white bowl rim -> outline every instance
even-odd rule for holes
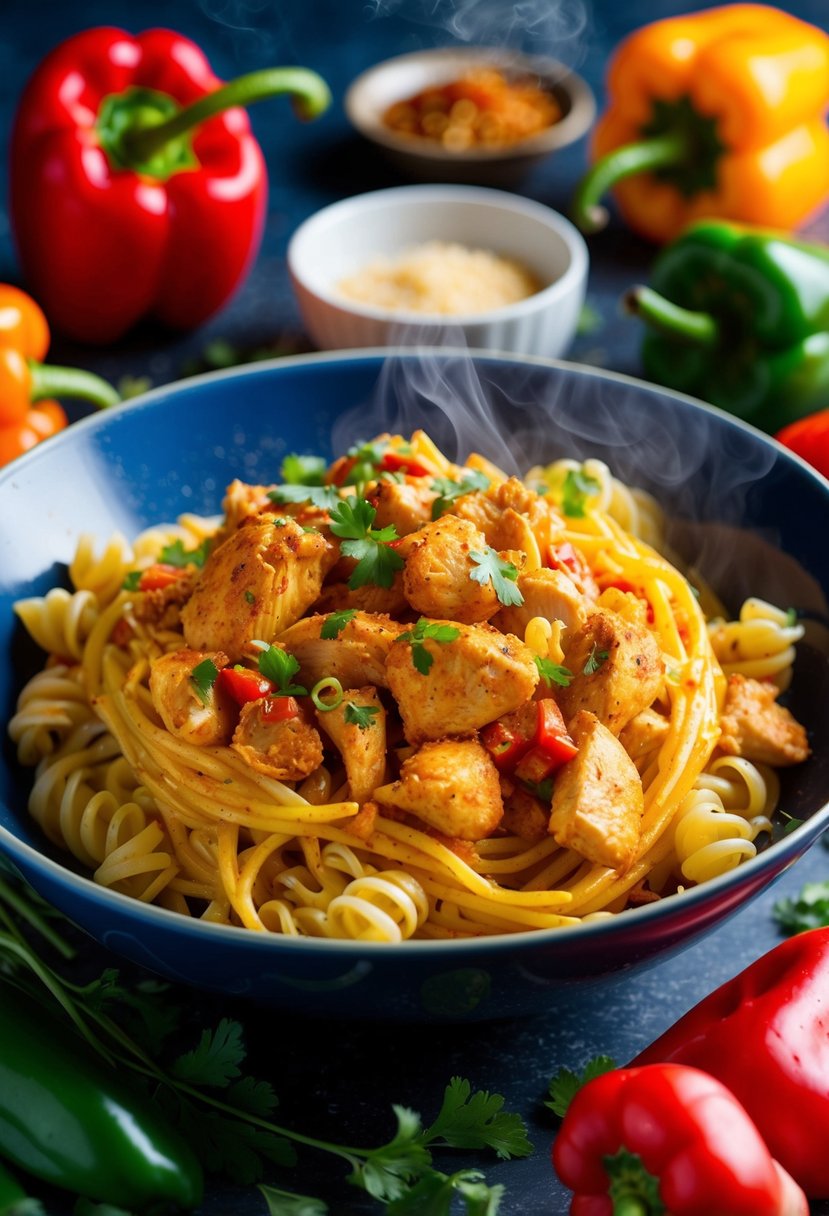
[[[596,101],[592,90],[583,77],[568,65],[550,56],[514,51],[508,48],[492,46],[459,46],[422,49],[397,55],[374,64],[359,74],[348,87],[343,102],[345,113],[354,128],[366,138],[391,150],[420,159],[459,164],[490,164],[538,157],[574,142],[588,130],[596,114]],[[440,64],[467,61],[474,63],[489,61],[500,66],[514,65],[543,77],[552,77],[556,85],[568,94],[571,104],[567,114],[542,132],[502,148],[475,148],[460,152],[454,152],[430,141],[399,135],[385,125],[379,112],[372,110],[372,119],[366,122],[360,111],[360,103],[373,80],[380,75],[411,64]]]
[[[346,314],[398,326],[453,329],[520,319],[544,309],[588,277],[589,253],[584,237],[567,217],[542,203],[511,192],[483,186],[452,184],[408,184],[366,192],[343,199],[322,208],[301,222],[290,238],[286,252],[286,262],[292,278],[306,291],[325,304]],[[329,289],[318,289],[309,285],[296,255],[301,241],[307,240],[317,226],[361,210],[414,198],[428,205],[451,201],[477,203],[501,209],[513,216],[523,216],[541,223],[563,241],[570,259],[567,269],[555,280],[531,295],[500,308],[471,313],[446,314],[384,309],[350,300]],[[401,252],[408,246],[402,242]]]
[[[670,918],[672,910],[708,902],[709,896],[731,885],[736,875],[770,869],[770,856],[805,834],[816,837],[815,823],[823,830],[829,822],[829,801],[805,822],[734,869],[669,898],[629,909],[616,916],[589,921],[568,928],[534,929],[511,934],[447,940],[411,939],[397,943],[260,934],[240,926],[221,925],[186,916],[156,905],[149,905],[94,882],[91,875],[80,874],[19,838],[0,823],[0,845],[13,862],[23,855],[34,870],[40,869],[53,881],[68,885],[85,904],[113,905],[135,915],[137,925],[143,918],[158,927],[174,928],[184,936],[230,942],[251,948],[264,944],[267,949],[369,957],[390,954],[403,957],[412,952],[442,956],[501,953],[535,944],[539,947],[576,936],[580,939],[606,933],[610,939],[625,932],[625,926]],[[483,349],[451,348],[374,347],[286,356],[206,373],[152,389],[114,408],[85,417],[53,438],[52,452],[80,430],[95,430],[121,410],[141,409],[168,395],[197,390],[200,384],[269,373],[278,368],[364,360],[419,357],[430,354],[440,358],[457,356],[574,371],[630,388],[645,389],[721,417],[756,436],[754,427],[722,410],[689,395],[625,374],[567,360]],[[43,445],[37,445],[0,472],[0,486],[14,480],[16,470],[43,457]],[[768,436],[762,436],[781,454],[790,458],[826,487],[828,481],[801,459]]]

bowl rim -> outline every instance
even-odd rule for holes
[[[344,112],[354,129],[371,141],[391,151],[420,160],[432,160],[449,164],[495,164],[539,157],[571,143],[586,133],[595,118],[597,108],[595,95],[585,79],[570,66],[550,56],[493,46],[464,46],[420,49],[388,58],[366,68],[349,84],[343,99]],[[372,84],[381,75],[412,64],[432,64],[439,68],[445,64],[469,62],[476,63],[487,60],[499,66],[514,65],[542,77],[553,78],[553,83],[568,94],[571,108],[561,119],[540,133],[503,148],[488,149],[480,148],[454,152],[429,141],[399,135],[386,127],[378,110],[365,101]]]
[[[402,958],[412,953],[445,957],[507,953],[527,947],[554,948],[556,944],[603,935],[610,941],[636,926],[671,922],[682,909],[713,903],[717,894],[731,885],[735,875],[754,875],[761,882],[765,871],[775,868],[775,876],[805,851],[829,824],[829,799],[804,822],[731,871],[665,899],[572,926],[526,930],[510,934],[454,939],[409,939],[399,943],[263,934],[239,926],[222,925],[182,915],[157,905],[147,905],[123,893],[96,884],[91,875],[79,873],[21,839],[0,823],[0,850],[13,864],[21,859],[27,869],[41,872],[46,880],[65,886],[86,905],[111,906],[150,928],[171,928],[208,942],[232,941],[249,949],[264,946],[266,950],[366,957],[389,955]],[[568,360],[461,347],[372,347],[286,356],[204,373],[157,387],[115,407],[89,415],[53,437],[49,445],[37,445],[0,471],[0,497],[20,472],[49,454],[75,442],[74,436],[101,429],[124,411],[159,408],[167,397],[185,398],[203,385],[253,376],[269,376],[280,369],[341,363],[366,362],[380,366],[389,359],[460,356],[482,362],[528,364],[586,376],[665,397],[716,416],[770,444],[780,457],[789,459],[829,492],[829,480],[771,437],[721,409],[689,395],[622,373]],[[65,913],[81,921],[76,912]]]
[[[589,268],[589,250],[584,237],[567,217],[538,201],[492,187],[464,184],[436,183],[418,183],[394,186],[365,192],[339,200],[318,210],[301,222],[291,235],[286,250],[286,263],[293,284],[326,305],[348,315],[386,323],[391,326],[452,329],[519,319],[547,308],[587,279]],[[328,287],[321,289],[309,284],[301,257],[301,246],[313,237],[315,230],[349,216],[408,200],[419,200],[425,207],[454,202],[485,206],[508,215],[536,221],[560,239],[569,257],[569,264],[560,276],[529,296],[504,306],[479,312],[446,314],[387,309],[350,300]],[[413,246],[404,241],[400,244],[400,253]]]

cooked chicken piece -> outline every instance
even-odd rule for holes
[[[318,597],[324,577],[336,556],[335,548],[317,531],[306,532],[291,519],[268,515],[249,518],[210,554],[182,615],[185,640],[194,649],[222,649],[234,658],[241,656],[248,642],[258,638],[269,642],[296,621]]]
[[[183,649],[160,656],[151,663],[149,686],[153,703],[168,731],[173,735],[189,743],[201,746],[228,744],[237,718],[232,704],[217,694],[215,687],[206,688],[201,696],[193,677],[193,670],[206,660],[211,660],[218,670],[227,665],[227,656],[221,653],[205,653],[187,649]]]
[[[180,620],[182,606],[186,603],[192,593],[196,577],[195,570],[183,570],[180,577],[165,587],[139,593],[133,601],[133,613],[135,620],[164,629],[176,628]]]
[[[233,735],[231,745],[253,769],[276,779],[286,781],[298,781],[308,776],[322,763],[323,753],[321,738],[316,728],[300,716],[269,722],[267,716],[267,698],[248,702],[242,707],[238,725]]]
[[[516,478],[512,477],[485,492],[475,492],[461,497],[448,508],[450,512],[470,521],[483,532],[488,543],[497,550],[517,548],[540,555],[543,561],[547,547],[563,530],[563,518],[548,501],[526,487]]]
[[[368,684],[387,688],[386,659],[396,638],[407,627],[386,616],[358,611],[333,638],[323,638],[321,634],[328,616],[316,615],[300,620],[278,638],[280,644],[301,663],[296,679],[310,689],[323,675],[337,678],[344,687],[359,687]]]
[[[578,590],[572,580],[562,571],[542,568],[519,574],[517,584],[524,601],[522,605],[502,608],[492,622],[497,628],[523,638],[526,627],[530,620],[540,616],[551,622],[561,620],[567,630],[580,628],[586,620],[589,603]]]
[[[592,602],[597,601],[601,592],[584,554],[569,541],[564,540],[551,544],[546,554],[546,564],[565,573],[573,582],[580,593]]]
[[[376,530],[390,525],[394,526],[399,537],[410,534],[429,522],[432,517],[432,505],[438,495],[431,488],[432,478],[419,478],[415,481],[400,483],[384,480],[378,481],[370,496],[370,500],[377,510],[373,526]]]
[[[638,627],[606,609],[594,609],[589,614],[585,623],[570,635],[565,646],[564,664],[572,674],[570,685],[557,691],[557,698],[566,719],[583,709],[591,710],[615,736],[640,712],[652,704],[662,684],[664,668],[660,650],[652,633],[646,628]]]
[[[635,763],[646,758],[663,744],[670,728],[670,722],[664,715],[648,707],[636,715],[620,732],[619,739],[625,749]]]
[[[403,591],[402,571],[396,573],[391,587],[385,588],[375,584],[368,583],[354,589],[349,588],[346,582],[327,583],[323,588],[321,595],[312,606],[313,613],[323,614],[344,609],[355,609],[371,614],[385,614],[396,617],[408,615],[410,611],[408,601]]]
[[[444,740],[423,744],[401,767],[399,780],[376,789],[374,798],[381,803],[409,812],[447,836],[473,841],[489,836],[499,824],[503,810],[497,770],[483,747],[474,739]]]
[[[372,796],[374,790],[384,780],[386,760],[386,714],[374,687],[369,685],[358,689],[345,689],[341,704],[335,709],[316,712],[317,722],[338,748],[344,762],[352,800],[362,804]],[[359,716],[349,712],[349,707],[376,711],[364,716],[363,724],[353,719]]]
[[[269,491],[276,489],[274,485],[257,485],[245,483],[239,479],[234,479],[227,488],[222,504],[222,510],[225,518],[222,530],[223,539],[238,528],[248,517],[258,515],[272,505],[268,495]]]
[[[501,786],[504,799],[504,814],[501,825],[504,830],[530,842],[539,842],[547,836],[550,813],[550,808],[527,790],[520,786],[513,786],[509,794],[504,795],[504,782],[502,778]]]
[[[729,677],[723,711],[720,723],[722,733],[718,743],[719,749],[726,754],[744,757],[752,762],[778,766],[786,766],[799,763],[811,755],[805,729],[785,707],[775,704],[780,690],[772,682],[763,682],[734,673]]]
[[[635,766],[617,738],[589,711],[581,709],[568,724],[570,734],[579,749],[578,754],[559,769],[554,782],[549,831],[560,845],[574,850],[591,862],[623,871],[628,868],[635,856],[639,842],[644,803],[642,785]]]
[[[421,641],[402,638],[391,647],[386,662],[387,683],[398,705],[407,739],[410,743],[470,733],[516,708],[531,697],[539,678],[533,654],[523,642],[486,624],[469,626],[450,621],[429,622],[458,631],[453,640],[442,642],[427,636]],[[430,669],[424,675],[415,665],[415,647],[422,658],[423,651],[432,659]]]
[[[410,604],[415,611],[425,616],[452,620],[470,624],[486,620],[498,611],[500,604],[491,580],[482,584],[471,576],[481,569],[469,554],[476,552],[480,554],[487,552],[487,544],[483,534],[472,524],[455,516],[448,515],[421,528],[407,557],[403,574],[403,589]]]

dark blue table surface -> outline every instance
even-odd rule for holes
[[[0,48],[0,134],[3,156],[16,100],[29,72],[54,42],[92,24],[117,24],[134,31],[160,24],[176,28],[202,44],[219,75],[229,76],[271,64],[295,62],[315,68],[330,82],[335,104],[312,126],[297,125],[284,98],[250,112],[271,173],[270,207],[263,250],[247,283],[227,308],[197,333],[181,338],[146,328],[111,349],[93,351],[53,337],[52,360],[91,367],[117,382],[128,376],[165,384],[202,363],[211,344],[220,339],[242,353],[264,348],[308,349],[288,282],[283,256],[289,235],[306,216],[335,199],[402,181],[350,131],[341,106],[344,89],[359,71],[392,54],[460,40],[512,45],[554,55],[582,71],[603,104],[603,73],[610,49],[625,33],[646,21],[703,6],[672,0],[595,0],[589,5],[572,0],[327,0],[86,0],[82,3],[3,0]],[[393,1132],[392,1101],[419,1108],[427,1120],[435,1112],[444,1083],[454,1074],[466,1076],[478,1087],[502,1093],[529,1121],[537,1152],[526,1161],[487,1168],[487,1176],[507,1186],[501,1212],[533,1216],[566,1213],[568,1201],[549,1171],[548,1150],[555,1124],[542,1107],[548,1079],[561,1064],[577,1065],[599,1051],[626,1061],[707,992],[779,941],[770,909],[775,898],[794,893],[808,880],[829,878],[829,856],[819,844],[771,889],[707,939],[611,992],[581,989],[540,1017],[512,1024],[419,1028],[305,1023],[235,1005],[227,1011],[243,1019],[259,1070],[270,1076],[281,1098],[280,1119],[301,1130],[351,1143],[378,1143]],[[590,240],[591,271],[587,298],[594,321],[576,338],[570,358],[638,374],[638,327],[619,313],[617,300],[629,283],[646,278],[654,250],[613,221],[608,231]],[[348,1188],[338,1167],[306,1153],[297,1171],[271,1179],[289,1188],[328,1196],[333,1214],[379,1210]],[[521,191],[562,211],[587,160],[584,139],[535,170]],[[202,1210],[205,1216],[259,1216],[266,1210],[259,1192],[212,1188]],[[19,280],[6,216],[0,209],[0,281]],[[825,28],[829,17],[829,0],[793,0],[786,9]],[[446,1169],[486,1164],[474,1155],[459,1154]],[[815,237],[829,233],[826,215],[808,227]],[[90,946],[85,965],[112,962]],[[208,1016],[226,1011],[221,1002],[208,1001]]]

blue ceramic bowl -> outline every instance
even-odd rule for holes
[[[765,887],[811,844],[829,822],[829,647],[829,483],[758,433],[696,402],[634,380],[564,363],[459,353],[382,351],[300,357],[204,377],[155,391],[135,403],[86,419],[18,461],[0,475],[0,711],[4,722],[11,716],[19,688],[43,661],[14,618],[12,601],[66,582],[66,565],[79,532],[134,534],[153,522],[173,520],[182,510],[214,513],[231,478],[270,482],[288,450],[329,453],[384,429],[407,431],[423,425],[450,456],[477,450],[516,471],[559,455],[598,455],[622,478],[656,493],[674,522],[672,542],[699,566],[733,611],[749,593],[801,610],[807,623],[788,704],[809,729],[814,758],[784,774],[782,808],[803,823],[735,871],[682,895],[577,928],[471,941],[413,942],[392,946],[267,936],[181,917],[98,887],[44,840],[25,810],[32,772],[20,768],[6,739],[0,769],[0,847],[40,893],[113,951],[173,979],[305,1013],[408,1018],[493,1018],[527,1014],[550,1006],[564,986],[626,982],[631,969],[656,962],[711,929]]]

